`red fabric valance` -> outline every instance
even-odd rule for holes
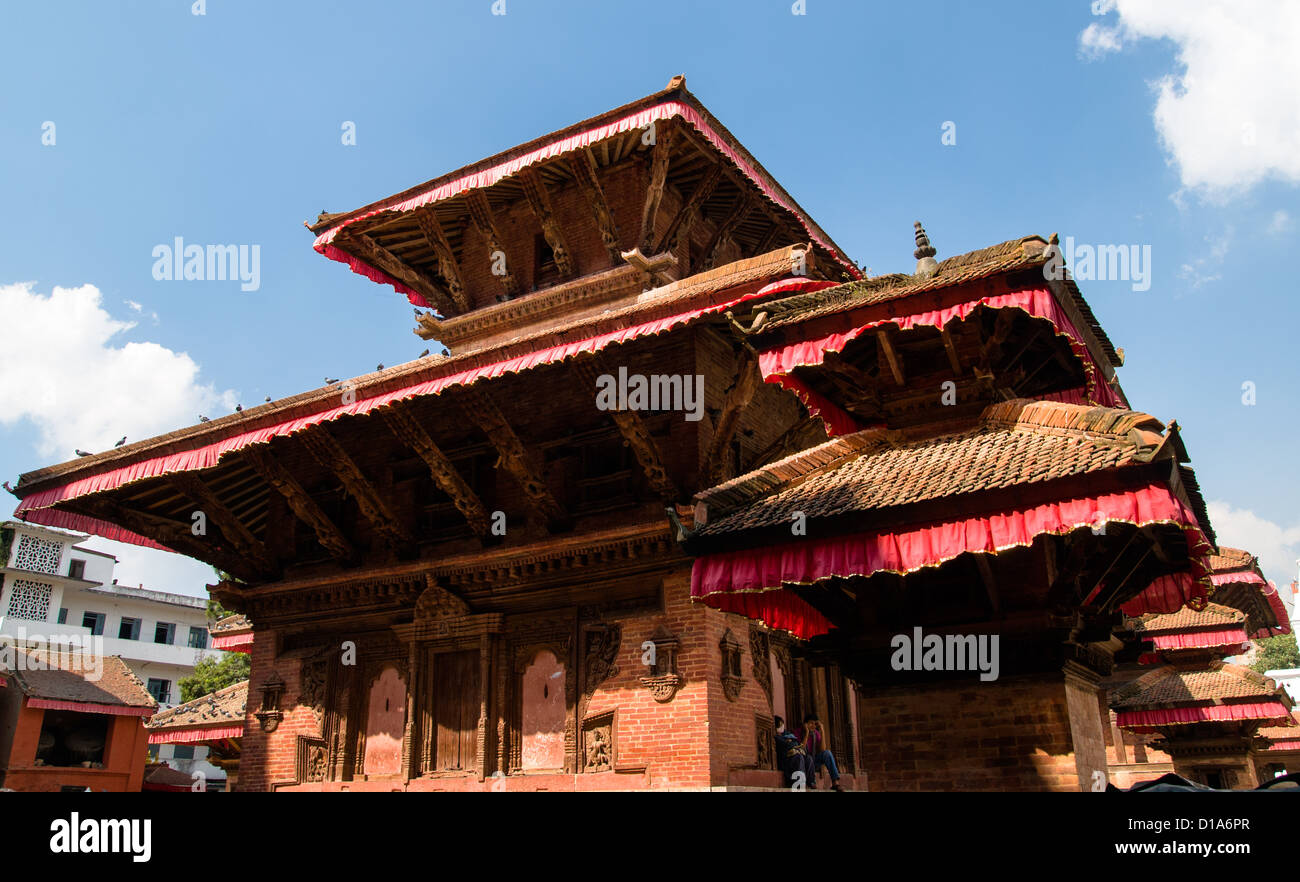
[[[745,175],[769,199],[795,216],[811,240],[836,257],[853,278],[862,278],[856,265],[820,234],[797,207],[745,157],[716,132],[694,106],[675,100],[668,100],[637,112],[546,145],[499,164],[438,185],[406,199],[381,206],[338,223],[318,236],[313,246],[316,251],[333,260],[344,262],[354,271],[378,283],[390,285],[416,306],[431,307],[422,295],[397,280],[331,244],[340,232],[349,225],[382,212],[405,212],[450,198],[472,189],[489,187],[527,167],[594,144],[622,133],[644,129],[657,121],[680,117],[694,128]]]
[[[809,585],[833,577],[868,576],[879,572],[906,573],[941,564],[965,553],[990,553],[1031,544],[1037,535],[1068,533],[1076,529],[1095,526],[1097,513],[1105,513],[1106,521],[1139,525],[1170,523],[1184,528],[1195,570],[1183,580],[1170,579],[1154,591],[1147,590],[1124,608],[1142,608],[1132,616],[1148,612],[1171,613],[1187,603],[1203,603],[1208,593],[1200,560],[1212,550],[1194,515],[1163,483],[1153,482],[1141,489],[1059,501],[1028,508],[898,530],[890,533],[868,533],[800,541],[702,556],[695,561],[692,572],[691,598],[715,608],[737,613],[804,638],[828,632],[830,623],[783,585]]]
[[[1265,701],[1205,706],[1123,711],[1118,711],[1116,724],[1120,727],[1138,732],[1150,732],[1155,727],[1213,721],[1231,721],[1258,720],[1267,723],[1277,720],[1279,725],[1285,725],[1290,718],[1290,712],[1280,700],[1271,699]]]
[[[554,346],[480,367],[470,368],[284,422],[238,434],[190,450],[159,456],[36,492],[21,500],[13,516],[32,523],[83,532],[142,546],[171,550],[152,540],[102,520],[49,508],[59,502],[120,487],[134,482],[171,473],[200,470],[215,466],[224,455],[254,444],[265,443],[344,416],[363,415],[394,402],[439,393],[452,386],[467,386],[476,382],[555,363],[641,337],[655,335],[708,314],[720,312],[742,302],[763,296],[759,290],[718,303],[653,320],[581,340]]]
[[[1258,574],[1252,571],[1242,571],[1244,572],[1212,573],[1210,576],[1211,581],[1216,587],[1220,585],[1241,583],[1248,584],[1267,584],[1263,578]]]
[[[27,698],[27,706],[34,708],[56,710],[65,710],[96,714],[149,717],[157,712],[157,708],[102,704],[94,703],[34,698]]]
[[[222,635],[214,636],[211,643],[211,649],[240,652],[249,652],[249,648],[253,643],[254,636],[251,632],[228,635]]]
[[[1249,645],[1249,639],[1242,627],[1224,629],[1154,635],[1150,637],[1154,650],[1177,650],[1232,646],[1240,648],[1236,651],[1245,651]]]
[[[1081,335],[1049,290],[1044,288],[1022,290],[1006,294],[982,297],[942,309],[882,318],[847,331],[828,334],[815,339],[801,341],[759,353],[759,366],[765,381],[777,384],[799,396],[812,415],[821,417],[829,434],[833,436],[847,434],[862,428],[839,408],[828,409],[829,402],[793,373],[796,368],[821,365],[828,353],[840,353],[853,340],[876,328],[893,323],[902,331],[925,325],[941,329],[950,321],[964,319],[980,306],[992,308],[1019,308],[1033,316],[1046,319],[1054,326],[1057,334],[1066,338],[1072,351],[1081,361],[1085,369],[1086,386],[1080,393],[1073,390],[1046,398],[1074,403],[1121,407],[1127,407],[1121,396],[1104,380]]]
[[[211,726],[187,729],[154,731],[149,734],[148,743],[153,744],[190,744],[232,738],[241,738],[244,733],[244,725]]]

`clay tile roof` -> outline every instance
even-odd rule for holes
[[[214,636],[251,631],[253,626],[249,618],[243,614],[232,614],[216,621],[209,626],[209,633]]]
[[[1144,461],[1150,450],[1130,435],[1134,427],[1163,428],[1149,415],[1132,411],[1049,402],[1018,400],[988,406],[977,428],[946,437],[900,442],[891,434],[874,428],[835,439],[742,476],[695,496],[705,506],[703,535],[771,526],[788,521],[790,511],[802,511],[810,519],[890,507],[1100,471]]]
[[[17,650],[16,654],[26,658],[15,658],[15,670],[5,672],[25,695],[32,698],[118,706],[147,708],[156,707],[157,703],[140,680],[119,656],[85,656],[79,653],[50,653],[43,651]]]
[[[1247,569],[1253,566],[1255,559],[1254,555],[1244,550],[1219,545],[1217,554],[1209,556],[1208,561],[1211,570],[1215,572],[1225,572],[1240,569]]]
[[[1118,690],[1111,704],[1112,709],[1123,710],[1203,704],[1223,699],[1261,699],[1277,697],[1280,693],[1273,681],[1246,667],[1213,661],[1208,667],[1192,670],[1167,666],[1151,672]]]
[[[249,681],[245,680],[217,691],[155,714],[145,724],[150,731],[228,724],[244,724]]]
[[[1210,602],[1203,610],[1195,611],[1185,606],[1173,613],[1165,614],[1148,614],[1135,621],[1133,630],[1151,635],[1161,633],[1192,631],[1204,629],[1221,629],[1226,626],[1239,625],[1244,626],[1246,617],[1241,611]]]
[[[1045,253],[1048,242],[1040,236],[1030,235],[940,260],[937,274],[924,280],[905,274],[888,274],[847,283],[832,288],[795,295],[769,306],[770,317],[764,331],[865,306],[873,305],[1008,273],[1042,266],[1048,259]],[[1064,286],[1113,365],[1119,365],[1118,354],[1072,279],[1066,278]]]

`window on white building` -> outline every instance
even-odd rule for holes
[[[188,646],[192,648],[206,649],[208,644],[208,631],[204,628],[191,626],[189,629],[188,640]]]
[[[106,618],[105,614],[101,613],[87,611],[83,615],[82,627],[89,628],[93,636],[102,636]]]
[[[139,640],[142,621],[138,618],[127,617],[123,616],[121,620],[118,635],[119,639],[130,640]]]
[[[15,568],[41,573],[56,574],[61,556],[63,543],[56,540],[43,539],[28,535],[20,535],[13,563]]]
[[[81,559],[72,559],[69,564],[69,577],[75,579],[83,579],[86,561]]]
[[[158,644],[173,645],[175,636],[175,625],[171,623],[158,622],[155,629],[154,642]]]
[[[68,612],[67,608],[60,608],[57,618],[57,624],[66,624]]]
[[[34,621],[47,621],[50,608],[52,589],[51,585],[24,579],[11,579],[10,584],[10,594],[7,615],[19,619]]]
[[[170,702],[171,681],[158,678],[149,678],[147,688],[151,695],[160,703],[165,704]]]

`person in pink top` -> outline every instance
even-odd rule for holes
[[[805,715],[803,726],[795,733],[808,756],[814,760],[816,774],[824,767],[829,771],[832,782],[832,790],[843,792],[844,788],[839,784],[840,774],[835,759],[831,751],[825,747],[825,738],[820,722],[815,714]]]

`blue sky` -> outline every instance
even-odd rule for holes
[[[1069,0],[1026,11],[1022,3],[875,4],[806,0],[801,16],[788,0],[644,3],[505,1],[505,15],[494,15],[492,0],[365,4],[207,0],[203,16],[175,2],[21,4],[6,11],[0,54],[0,323],[0,478],[70,458],[74,447],[100,451],[124,434],[134,440],[309,387],[415,357],[421,349],[405,299],[314,253],[304,219],[349,209],[662,88],[676,73],[851,256],[876,272],[912,271],[912,220],[923,220],[941,258],[1029,233],[1072,235],[1078,243],[1151,246],[1151,288],[1136,292],[1131,281],[1081,281],[1083,292],[1128,361],[1119,376],[1135,407],[1180,423],[1222,541],[1261,553],[1268,577],[1289,583],[1300,551],[1299,479],[1291,456],[1297,431],[1296,285],[1282,268],[1295,249],[1300,208],[1300,67],[1287,46],[1300,45],[1300,12],[1279,4]],[[179,236],[188,242],[260,245],[260,289],[244,293],[237,282],[154,280],[152,248]],[[117,547],[121,582],[199,594],[211,571],[170,555]],[[356,123],[356,146],[340,143],[345,120]],[[1243,383],[1254,383],[1255,405],[1243,404]],[[957,139],[942,143],[948,121]]]

